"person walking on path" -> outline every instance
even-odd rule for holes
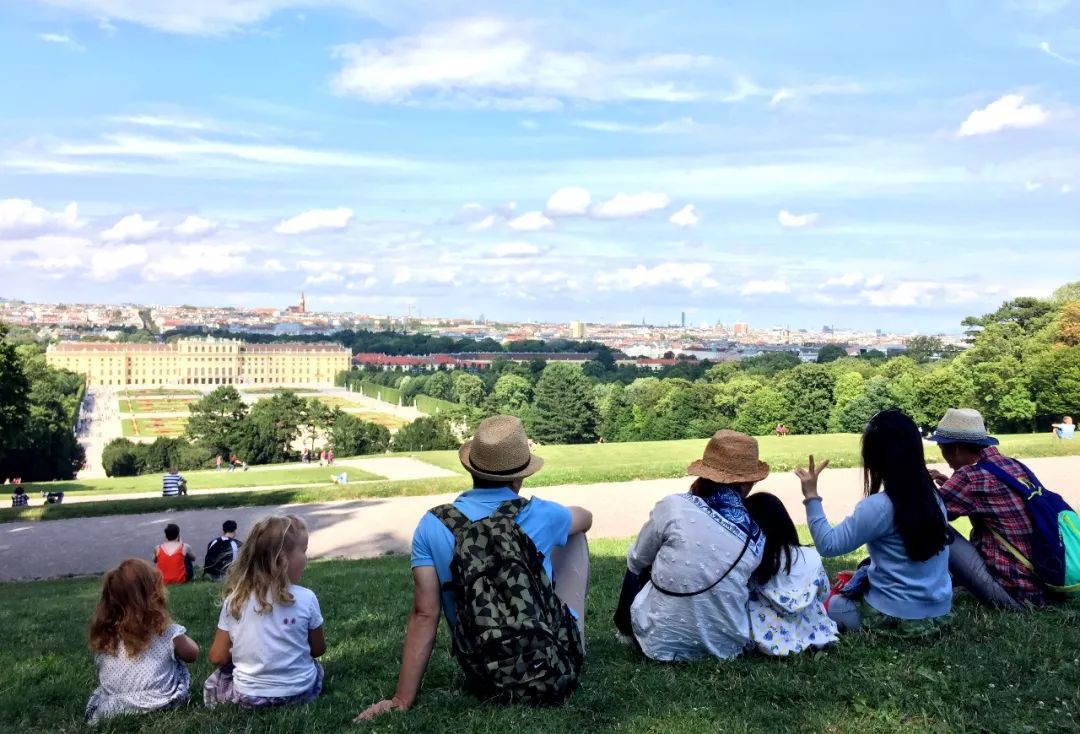
[[[558,703],[576,688],[584,658],[583,633],[589,562],[585,533],[592,527],[592,514],[580,507],[568,507],[534,497],[528,501],[518,497],[525,479],[541,469],[544,460],[530,452],[522,421],[512,416],[493,416],[481,422],[474,437],[459,449],[459,460],[473,478],[473,489],[462,494],[452,504],[434,508],[423,516],[413,536],[412,555],[414,593],[395,695],[360,712],[356,720],[368,720],[395,710],[406,711],[414,705],[433,649],[440,616],[444,616],[451,630],[455,656],[465,671],[467,687],[484,698],[506,698],[528,702]],[[483,580],[465,589],[463,580],[476,576]],[[498,650],[498,661],[486,657]]]
[[[757,440],[742,433],[722,429],[709,440],[702,458],[689,466],[686,473],[697,478],[688,492],[667,496],[657,503],[627,556],[627,569],[614,621],[623,637],[637,644],[648,658],[660,661],[686,661],[711,656],[724,659],[739,656],[753,645],[747,609],[751,576],[761,562],[766,537],[747,512],[743,500],[755,484],[770,474],[767,463],[760,461]]]
[[[935,470],[932,474],[950,518],[968,517],[972,524],[970,542],[956,535],[951,551],[950,567],[955,583],[969,590],[979,601],[996,607],[1019,610],[1025,602],[1039,607],[1048,601],[1047,593],[1035,574],[1008,551],[1001,539],[1027,558],[1032,556],[1034,529],[1024,499],[995,475],[988,464],[1021,481],[1027,481],[1026,470],[1020,462],[1002,455],[997,448],[998,440],[988,434],[982,415],[974,409],[949,409],[929,440],[938,444],[944,459],[953,471],[951,477]]]
[[[170,467],[163,478],[162,485],[162,497],[175,497],[183,495],[187,496],[187,484],[184,478],[175,467]]]
[[[900,410],[883,410],[869,421],[862,439],[865,498],[858,503],[853,514],[834,528],[826,517],[817,491],[818,479],[830,462],[816,464],[812,455],[807,468],[795,469],[801,483],[809,528],[818,552],[826,558],[848,554],[866,545],[870,563],[862,565],[840,592],[829,600],[827,611],[843,633],[863,629],[891,633],[903,637],[921,637],[944,631],[950,620],[953,593],[949,570],[949,546],[953,535],[947,522],[945,510],[926,467],[921,434],[913,421]]]

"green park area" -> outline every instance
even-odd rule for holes
[[[394,691],[412,588],[408,559],[399,555],[361,561],[310,562],[301,582],[317,594],[326,621],[325,692],[311,705],[253,712],[227,706],[211,711],[201,707],[201,684],[213,670],[205,658],[217,619],[220,587],[203,582],[169,589],[171,614],[200,645],[199,659],[192,667],[192,703],[175,710],[119,719],[98,727],[102,731],[191,733],[276,731],[447,732],[462,734],[514,731],[562,734],[568,732],[793,733],[878,734],[940,732],[1075,732],[1080,711],[1080,661],[1080,610],[1067,607],[1025,616],[989,612],[961,599],[954,611],[954,628],[942,638],[916,642],[856,633],[829,650],[780,662],[755,656],[729,661],[710,660],[672,665],[650,663],[616,640],[611,620],[625,566],[626,541],[594,541],[586,631],[588,657],[580,688],[564,706],[538,709],[481,703],[462,691],[462,677],[449,652],[448,636],[440,633],[417,705],[407,713],[394,712],[368,725],[351,725],[354,714]],[[98,579],[66,579],[1,585],[0,610],[5,622],[5,643],[0,652],[0,732],[83,731],[83,709],[97,679],[84,632],[101,588]],[[827,562],[830,573],[855,565],[856,557]]]
[[[345,409],[345,412],[359,420],[383,426],[391,430],[395,430],[409,423],[407,419],[392,414],[379,412],[374,412],[363,409]]]
[[[194,401],[192,399],[182,398],[127,398],[119,400],[119,412],[127,414],[157,414],[176,413],[189,414],[188,406]]]
[[[312,388],[286,387],[262,387],[258,388],[242,387],[240,392],[256,395],[267,395],[285,392],[291,392],[295,394],[315,394],[320,392],[320,390]]]
[[[119,393],[120,398],[157,397],[171,397],[178,396],[197,397],[198,393],[189,389],[177,388],[139,388],[137,389],[128,389]]]
[[[155,438],[160,437],[178,437],[184,434],[187,421],[187,417],[162,417],[160,418],[143,418],[125,419],[121,421],[123,436],[128,438],[135,437]]]

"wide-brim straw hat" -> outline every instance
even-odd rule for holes
[[[983,446],[995,446],[999,444],[998,439],[988,435],[983,417],[979,411],[972,409],[953,409],[949,408],[933,433],[928,440],[940,444],[965,443]]]
[[[732,430],[720,430],[709,440],[702,459],[694,462],[687,469],[688,475],[701,477],[722,484],[736,484],[761,481],[767,477],[770,470],[767,463],[759,459],[758,443],[753,437]]]
[[[459,450],[459,459],[466,470],[474,476],[485,480],[510,482],[530,476],[541,469],[544,463],[542,458],[530,452],[528,438],[519,418],[511,416],[493,416],[482,421],[477,428],[474,438],[464,443]]]

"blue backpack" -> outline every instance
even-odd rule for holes
[[[1044,487],[1028,467],[1022,464],[1027,479],[1019,479],[989,461],[979,461],[978,466],[994,475],[997,479],[1020,495],[1024,500],[1032,522],[1032,556],[1027,558],[995,531],[994,536],[1019,562],[1035,574],[1046,588],[1064,594],[1080,594],[1080,517],[1060,495]]]

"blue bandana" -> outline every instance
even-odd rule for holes
[[[744,533],[744,537],[749,536],[754,542],[761,534],[760,529],[751,518],[744,505],[741,492],[733,486],[724,485],[710,496],[701,498],[708,506],[712,510],[729,522],[737,527]]]

